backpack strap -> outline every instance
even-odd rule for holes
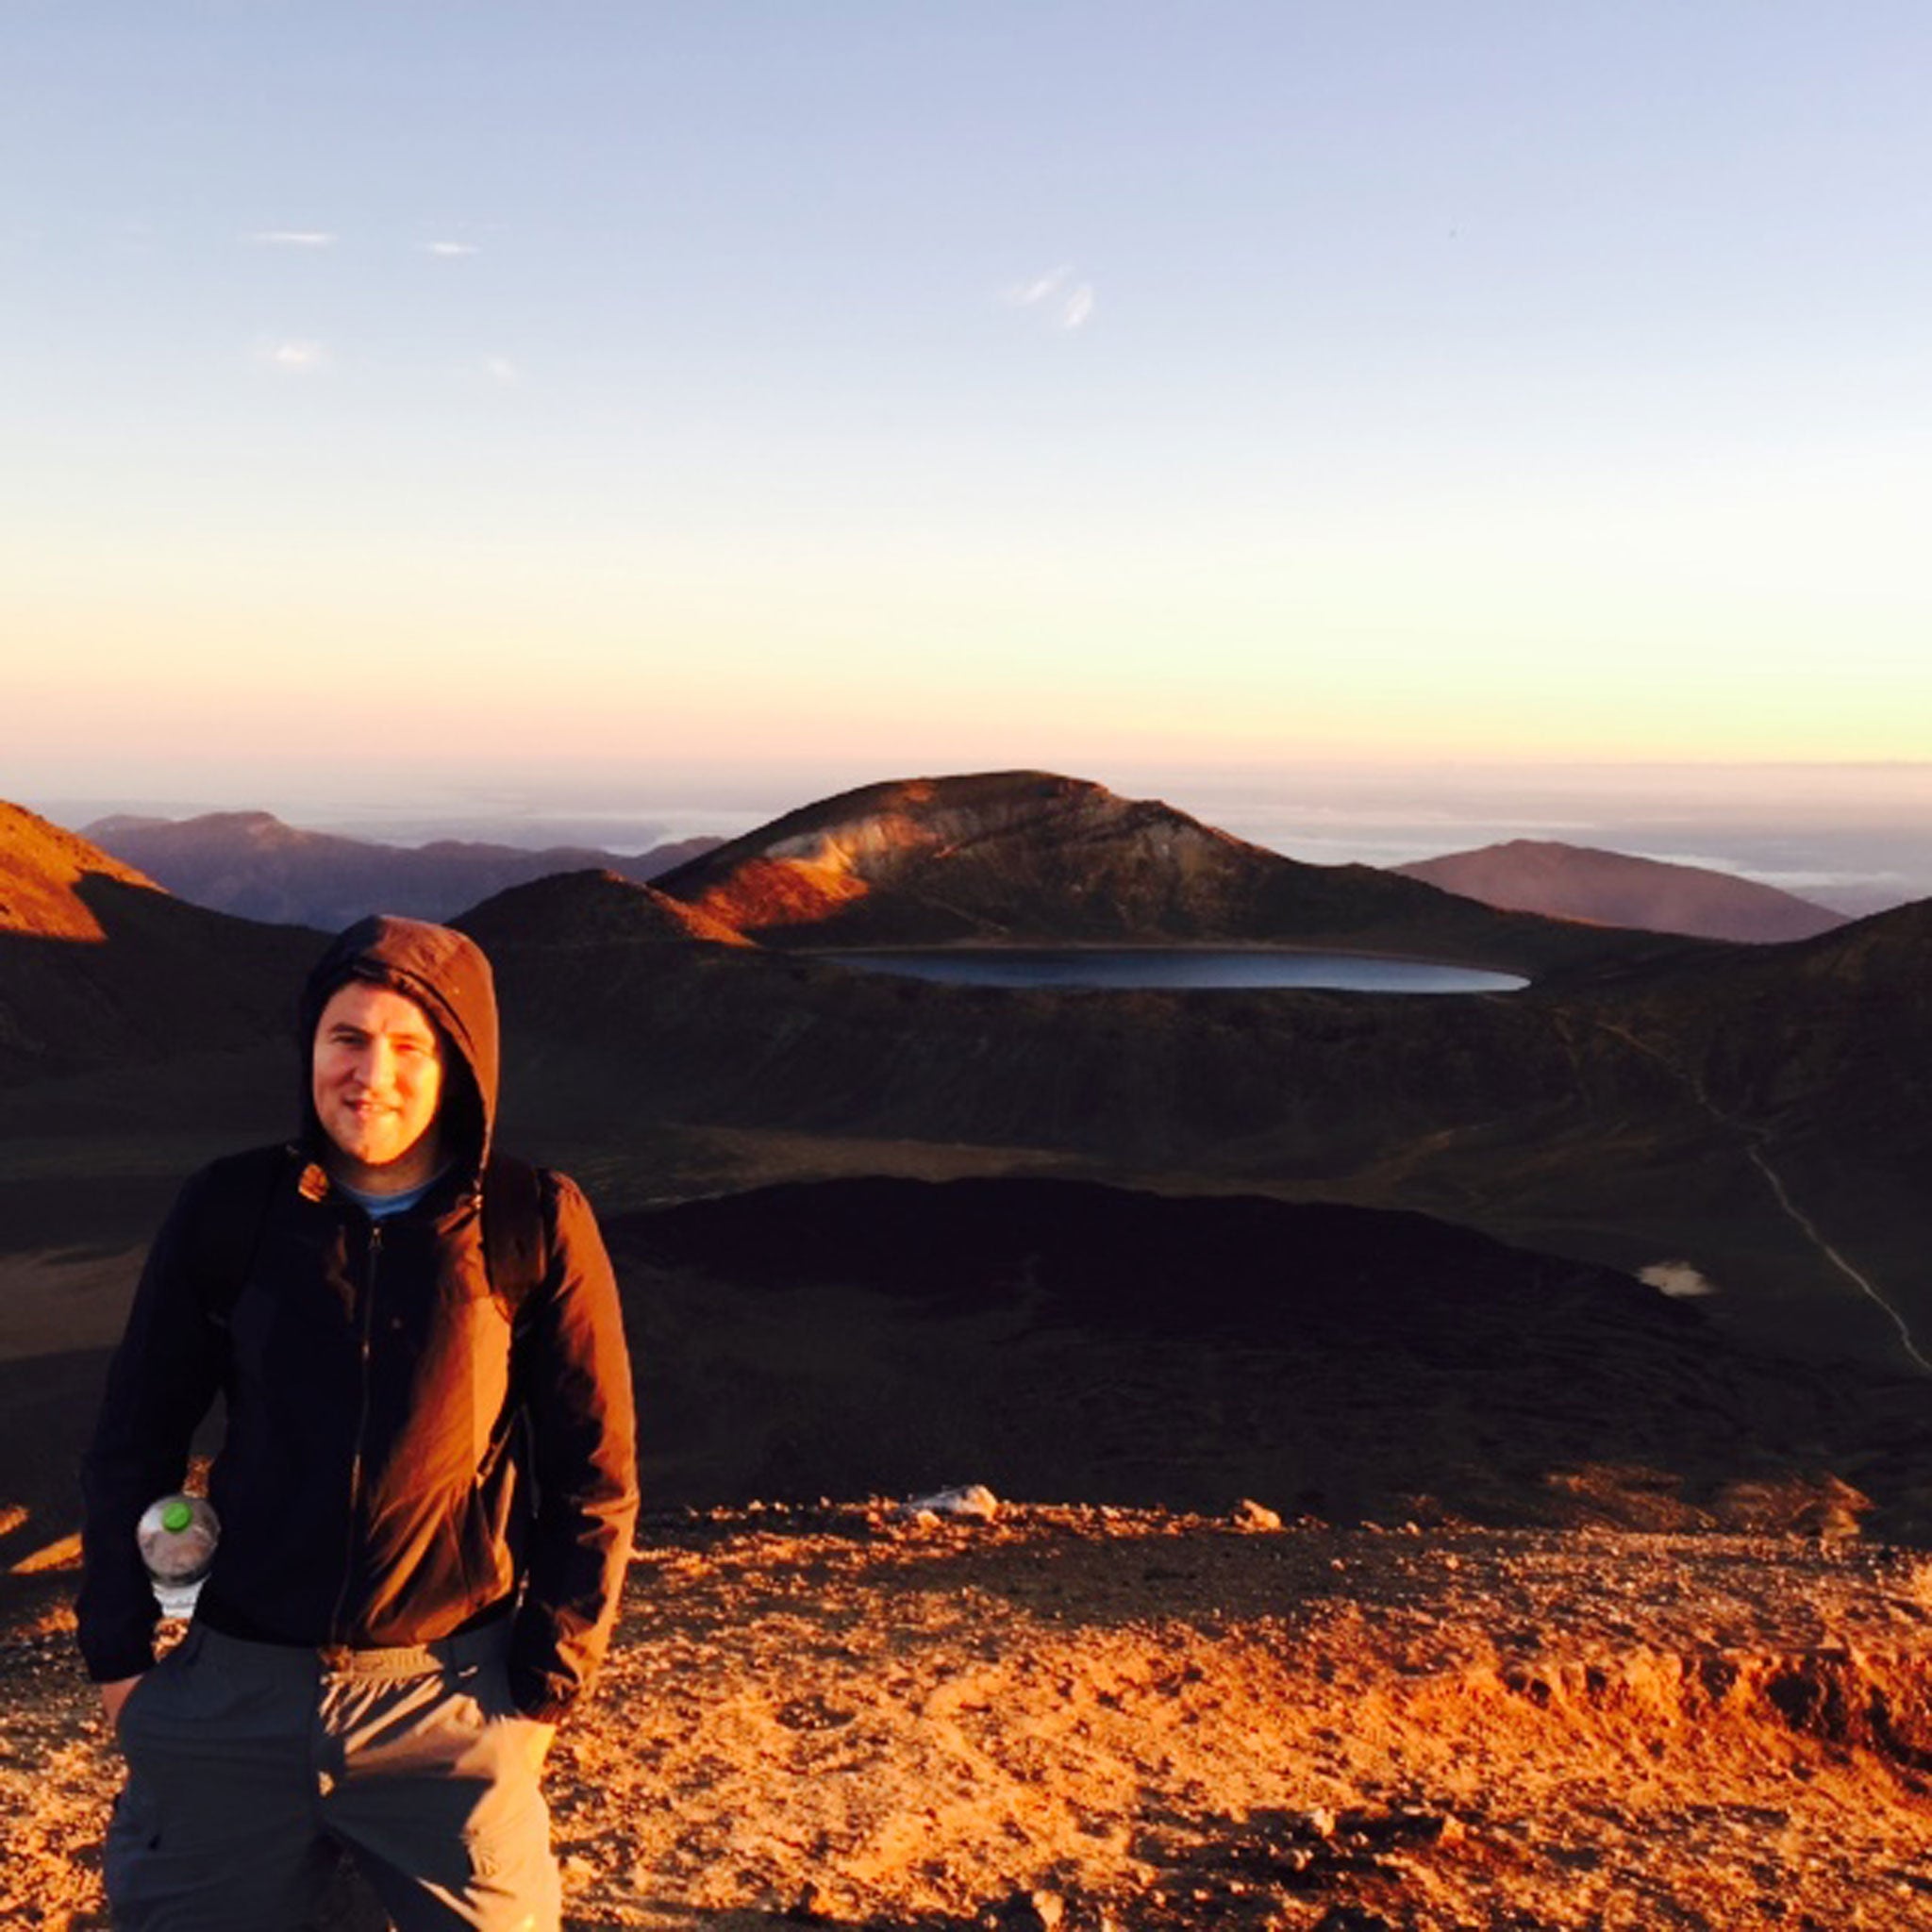
[[[528,1301],[547,1274],[549,1261],[542,1169],[514,1157],[492,1152],[484,1171],[482,1219],[486,1266],[493,1298],[514,1330]]]
[[[193,1271],[206,1320],[225,1329],[258,1254],[271,1216],[288,1180],[304,1162],[299,1149],[290,1145],[259,1148],[214,1162],[206,1174],[195,1205],[190,1236]],[[485,1262],[492,1295],[512,1328],[547,1273],[549,1259],[541,1170],[514,1157],[493,1153],[484,1170],[482,1212]]]
[[[275,1203],[301,1161],[298,1150],[288,1144],[258,1148],[216,1161],[206,1171],[195,1201],[189,1237],[192,1271],[205,1319],[218,1328],[227,1329],[235,1307],[252,1271]]]

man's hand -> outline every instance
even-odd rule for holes
[[[144,1674],[138,1674],[132,1676],[101,1684],[99,1688],[104,1708],[110,1729],[117,1728],[121,1711],[130,1694]]]
[[[556,1736],[557,1724],[534,1720],[524,1720],[525,1756],[533,1773],[541,1775],[548,1753]]]

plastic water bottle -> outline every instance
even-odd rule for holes
[[[158,1499],[143,1512],[137,1528],[137,1541],[163,1617],[186,1618],[192,1614],[202,1582],[210,1570],[219,1535],[218,1518],[205,1498],[176,1492]]]

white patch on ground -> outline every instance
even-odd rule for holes
[[[1673,1298],[1698,1298],[1721,1293],[1720,1288],[1687,1260],[1676,1259],[1656,1262],[1638,1271],[1637,1279]]]

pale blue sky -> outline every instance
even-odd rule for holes
[[[1932,604],[1922,527],[1932,484],[1932,142],[1924,108],[1932,18],[1919,6],[1197,4],[371,5],[0,3],[0,631],[8,656],[0,795],[153,791],[255,802],[265,786],[440,776],[808,765],[831,780],[1025,763],[1093,774],[1328,762],[1932,758]]]

